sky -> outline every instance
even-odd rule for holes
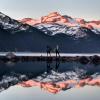
[[[9,16],[15,19],[29,18],[41,18],[39,17],[44,16],[50,13],[51,12],[58,12],[63,15],[67,15],[77,18],[85,18],[87,20],[100,20],[100,0],[0,0],[0,12],[1,12],[8,15]]]

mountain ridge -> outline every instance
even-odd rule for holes
[[[48,45],[54,48],[58,45],[59,45],[60,51],[63,53],[96,53],[100,52],[100,32],[96,30],[91,30],[85,27],[77,26],[74,27],[56,23],[50,23],[45,25],[44,22],[41,26],[41,24],[33,26],[31,26],[25,23],[25,24],[22,23],[9,17],[4,14],[1,13],[0,16],[0,51],[13,51],[17,50],[17,51],[40,52],[46,52],[46,46]]]
[[[90,28],[88,29],[100,28],[100,20],[86,21],[85,19],[79,18],[74,18],[66,15],[62,15],[57,12],[53,12],[47,15],[48,16],[43,16],[39,19],[35,19],[29,18],[31,19],[27,18],[20,20],[20,22],[25,23],[26,23],[33,26],[38,24],[49,23],[54,23],[63,24],[69,26],[78,26],[79,25],[83,27]]]

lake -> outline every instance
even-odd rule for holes
[[[41,62],[33,61],[35,62],[30,61],[24,62],[26,61],[20,61],[15,63],[11,62],[9,62],[3,63],[5,62],[0,62],[0,100],[34,100],[32,99],[40,100],[42,99],[47,100],[45,99],[52,100],[50,99],[54,100],[58,99],[59,100],[67,100],[65,99],[72,100],[76,100],[74,99],[81,100],[99,100],[100,98],[99,91],[100,93],[100,65],[95,65],[91,63],[87,64],[82,64],[78,62],[62,62],[58,61],[50,62]]]

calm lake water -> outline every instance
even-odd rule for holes
[[[76,100],[74,99],[81,100],[100,100],[100,65],[89,64],[83,65],[77,62],[33,62],[30,61],[26,62],[19,62],[15,63],[9,62],[5,63],[1,62],[0,65],[0,100],[33,100],[33,99],[37,100],[41,100],[41,99],[45,100],[49,99],[47,100],[67,100],[65,99],[72,100]]]

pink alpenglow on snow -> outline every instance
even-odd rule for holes
[[[21,20],[20,21],[20,22],[28,24],[34,26],[34,25],[43,24],[50,24],[48,23],[52,24],[54,23],[63,24],[69,26],[79,26],[77,25],[88,28],[89,29],[99,28],[100,30],[100,20],[96,21],[85,21],[84,19],[80,18],[73,18],[69,16],[64,16],[60,14],[57,12],[53,12],[47,15],[48,16],[43,16],[39,19],[25,18]]]

